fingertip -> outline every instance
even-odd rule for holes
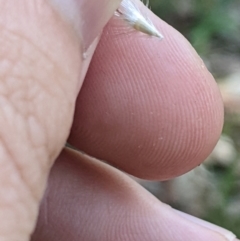
[[[219,90],[215,81],[196,52],[185,38],[174,29],[164,22],[151,15],[155,24],[163,34],[165,38],[161,42],[157,39],[142,36],[137,32],[132,33],[132,36],[125,34],[116,37],[113,30],[118,24],[115,19],[111,20],[106,28],[93,60],[82,90],[78,99],[75,119],[70,139],[72,143],[82,150],[100,159],[105,160],[115,166],[135,176],[148,179],[168,179],[184,173],[198,165],[208,156],[215,145],[221,132],[223,123],[223,106]]]

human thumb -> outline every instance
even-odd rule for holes
[[[40,0],[30,1],[0,0],[0,221],[0,241],[25,241],[29,239],[34,228],[38,212],[39,203],[44,192],[49,171],[55,159],[63,147],[69,133],[73,117],[75,101],[83,80],[96,44],[95,40],[119,4],[119,0],[61,0]]]

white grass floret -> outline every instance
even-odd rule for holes
[[[160,39],[163,39],[163,35],[159,32],[150,20],[149,18],[143,16],[136,4],[130,0],[123,0],[119,8],[116,12],[116,16],[122,17],[128,24],[136,30],[148,35],[156,37]],[[148,7],[149,1],[147,0],[147,2],[146,6]]]

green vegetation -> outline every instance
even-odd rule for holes
[[[153,10],[157,15],[180,31],[183,35],[187,37],[200,54],[207,54],[215,48],[223,47],[226,48],[225,44],[234,44],[235,41],[239,40],[240,32],[239,17],[240,1],[232,0],[198,0],[194,1],[182,0],[170,0],[166,1],[156,0],[151,0],[150,2]],[[237,47],[240,54],[240,46]]]

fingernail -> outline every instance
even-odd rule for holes
[[[197,224],[201,226],[209,229],[218,233],[222,235],[229,241],[236,241],[239,239],[236,239],[236,235],[235,235],[231,232],[223,228],[208,222],[195,217],[177,210],[174,209],[175,212],[180,216],[192,222],[193,223]]]
[[[63,17],[68,21],[70,21],[74,28],[79,34],[83,43],[84,49],[86,50],[101,32],[106,24],[113,15],[115,10],[117,9],[121,1],[122,0],[97,0],[99,1],[93,0],[49,0],[52,5],[58,10],[62,17]]]

